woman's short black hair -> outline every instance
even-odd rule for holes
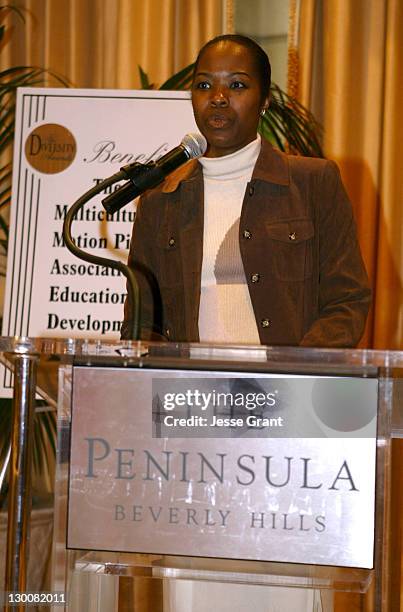
[[[271,76],[271,65],[267,54],[261,46],[252,39],[246,36],[237,34],[225,34],[216,37],[207,42],[200,50],[196,59],[194,71],[196,72],[199,60],[206,49],[222,41],[234,42],[249,49],[254,57],[258,71],[262,93],[262,100],[268,96],[270,92]]]

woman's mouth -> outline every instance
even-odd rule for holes
[[[221,129],[227,127],[229,124],[229,120],[225,115],[215,114],[208,117],[206,122],[209,127],[215,129]]]

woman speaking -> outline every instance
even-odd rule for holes
[[[370,302],[370,291],[358,244],[352,210],[335,164],[331,161],[284,155],[257,134],[259,119],[267,110],[270,102],[270,64],[266,53],[251,39],[236,35],[224,35],[210,41],[200,50],[195,67],[192,88],[192,103],[196,124],[208,143],[206,154],[198,161],[190,161],[169,176],[161,186],[146,193],[139,201],[128,262],[136,272],[142,295],[142,338],[165,339],[174,341],[330,347],[354,347],[362,335]],[[126,303],[122,337],[127,338],[132,307]]]

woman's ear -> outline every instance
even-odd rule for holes
[[[264,100],[263,105],[264,112],[266,112],[270,105],[270,100],[271,94],[269,93]]]
[[[269,93],[267,97],[265,98],[262,106],[261,115],[263,116],[268,109],[270,105],[271,94]]]

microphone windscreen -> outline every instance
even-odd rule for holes
[[[207,148],[207,142],[205,138],[202,134],[198,133],[189,133],[184,136],[181,142],[181,144],[186,150],[190,156],[191,160],[193,158],[201,157],[205,152]]]

